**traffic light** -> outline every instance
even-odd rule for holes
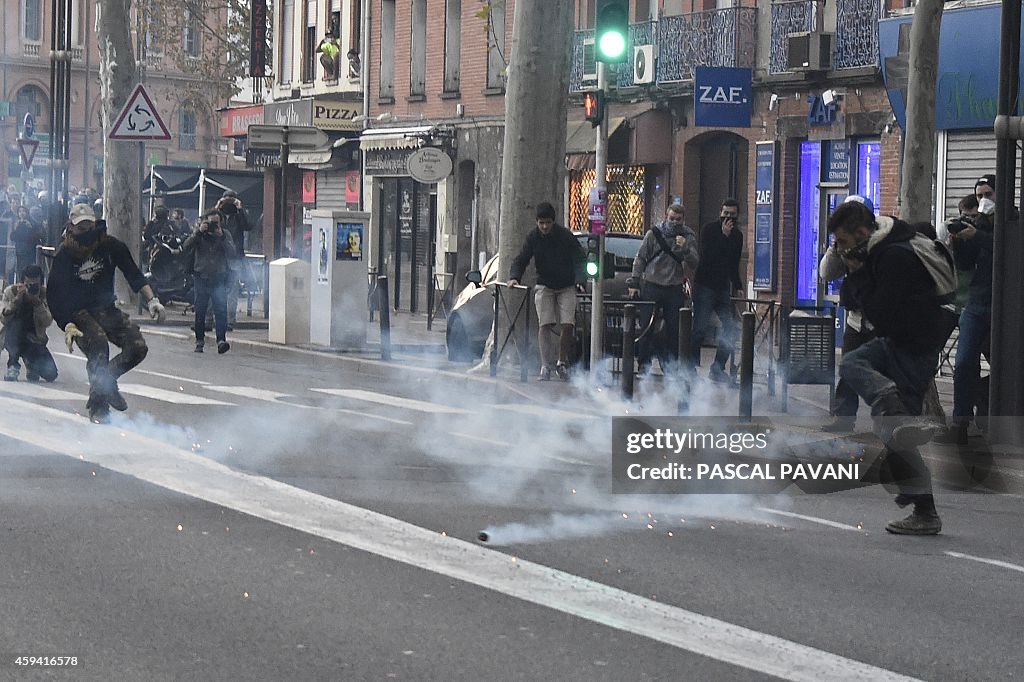
[[[595,57],[597,61],[607,63],[622,63],[627,61],[629,26],[628,0],[602,0],[598,6],[596,21],[595,48]]]
[[[600,274],[600,242],[598,236],[589,236],[587,242],[587,250],[586,273],[588,277],[595,278]]]
[[[591,122],[593,127],[599,126],[603,119],[604,115],[605,100],[603,91],[598,91],[586,92],[584,101],[585,117],[586,121]]]

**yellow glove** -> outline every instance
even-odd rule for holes
[[[65,340],[69,353],[73,353],[73,345],[74,339],[84,336],[84,335],[74,323],[68,323],[65,328]]]

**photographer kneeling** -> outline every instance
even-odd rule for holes
[[[19,359],[25,360],[28,381],[43,379],[50,383],[56,379],[58,372],[54,359],[46,347],[48,327],[52,324],[53,319],[46,301],[46,291],[43,285],[43,272],[39,265],[31,264],[23,269],[21,283],[13,285],[4,291],[0,321],[3,325],[0,333],[3,337],[3,346],[8,352],[8,363],[4,381],[17,381],[20,373]]]

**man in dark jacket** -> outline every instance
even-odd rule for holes
[[[98,423],[108,420],[110,407],[124,412],[128,405],[118,389],[117,379],[142,361],[148,350],[139,328],[129,317],[115,306],[114,278],[116,270],[120,269],[133,291],[141,293],[153,318],[163,321],[164,308],[145,279],[124,243],[106,233],[106,223],[96,221],[92,208],[86,204],[77,204],[72,207],[64,238],[54,257],[50,272],[47,300],[55,322],[65,331],[65,340],[70,353],[76,338],[79,347],[86,356],[90,390],[87,406],[91,420]],[[108,340],[123,351],[113,359],[109,358]]]
[[[739,274],[739,264],[743,246],[743,233],[738,227],[739,203],[730,197],[723,202],[719,220],[706,224],[701,231],[699,265],[695,275],[692,349],[695,366],[700,366],[701,345],[711,331],[713,313],[718,317],[721,327],[717,351],[710,372],[710,378],[717,382],[728,382],[729,378],[725,370],[725,364],[732,353],[737,329],[735,308],[731,298],[734,292],[743,290],[743,284]]]
[[[252,227],[247,214],[236,192],[227,189],[223,194],[216,207],[223,216],[223,223],[222,228],[231,236],[235,250],[232,258],[229,262],[228,289],[226,296],[227,309],[228,331],[233,330],[236,319],[240,286],[240,279],[243,271],[245,254],[244,247],[245,233],[250,231]]]
[[[631,299],[639,295],[643,300],[655,302],[651,314],[661,310],[665,326],[664,347],[657,352],[664,373],[668,363],[678,361],[678,337],[679,311],[686,303],[685,281],[694,273],[699,261],[696,236],[691,228],[685,224],[685,210],[682,204],[676,203],[668,207],[665,221],[647,232],[635,256],[631,277],[627,280],[628,294]],[[647,366],[652,355],[654,344],[649,333],[642,338],[638,352],[638,363],[641,370]]]
[[[828,231],[835,236],[836,249],[855,269],[866,268],[870,276],[862,294],[863,313],[875,327],[876,337],[843,357],[839,374],[871,407],[878,433],[888,448],[887,460],[899,492],[895,502],[901,507],[914,504],[914,511],[906,519],[890,522],[885,529],[896,534],[937,534],[942,524],[935,508],[930,473],[917,448],[932,438],[934,428],[927,420],[908,418],[921,415],[924,394],[936,371],[939,353],[948,335],[949,304],[936,293],[947,290],[950,301],[955,295],[955,272],[949,255],[940,253],[926,261],[917,245],[938,251],[939,245],[917,233],[910,224],[891,218],[876,218],[871,210],[859,202],[843,203],[828,220]]]
[[[539,380],[549,380],[553,369],[562,381],[568,380],[568,359],[573,346],[576,302],[576,286],[586,256],[576,237],[567,229],[555,223],[555,209],[550,203],[542,202],[536,207],[536,228],[530,231],[520,252],[511,264],[509,286],[519,285],[529,261],[533,259],[537,275],[535,302],[539,325],[538,337],[541,360]],[[556,352],[554,340],[559,326],[560,334]]]
[[[4,291],[0,308],[0,336],[3,340],[2,344],[9,354],[4,381],[17,381],[20,373],[19,359],[25,361],[28,381],[33,382],[42,379],[50,383],[56,379],[58,371],[52,356],[47,349],[47,330],[53,320],[46,302],[46,290],[43,284],[43,272],[39,265],[31,264],[23,269],[21,282],[9,287]]]
[[[219,354],[227,352],[230,347],[226,339],[227,320],[226,299],[230,259],[234,256],[235,250],[231,235],[223,230],[220,211],[213,209],[204,216],[198,229],[184,242],[183,251],[194,255],[194,267],[195,322],[194,327],[196,340],[195,353],[203,352],[205,338],[204,327],[208,304],[212,298],[216,330],[217,349]]]

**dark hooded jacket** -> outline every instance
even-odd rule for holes
[[[963,270],[973,270],[968,291],[968,303],[990,308],[992,299],[993,229],[991,218],[980,214],[976,220],[977,230],[973,238],[968,240],[952,239],[953,251],[958,269]]]
[[[943,315],[935,294],[936,286],[935,280],[915,253],[910,241],[917,232],[913,226],[897,219],[882,217],[878,219],[879,227],[869,241],[866,267],[871,275],[859,292],[864,314],[874,327],[877,336],[888,338],[898,346],[911,352],[928,353],[937,351],[946,340],[942,337]]]
[[[95,230],[100,232],[96,242],[91,248],[73,246],[68,236],[55,253],[47,284],[47,300],[54,319],[61,329],[74,320],[74,316],[81,311],[101,309],[113,305],[115,301],[114,278],[115,270],[120,269],[133,291],[137,292],[147,283],[125,243],[107,234],[104,221],[98,221]]]

